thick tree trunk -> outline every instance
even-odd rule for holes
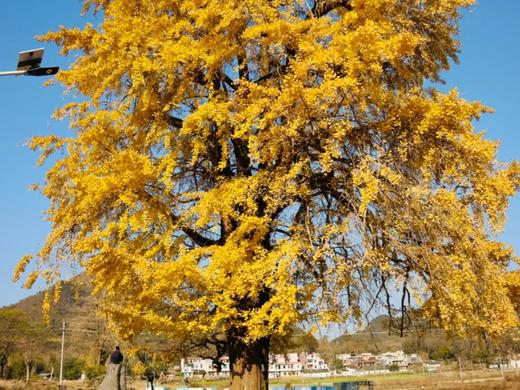
[[[245,344],[237,332],[231,332],[228,336],[228,348],[230,363],[231,379],[230,390],[268,390],[269,343],[269,338],[263,338],[251,344]]]

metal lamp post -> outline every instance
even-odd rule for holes
[[[48,76],[56,74],[59,70],[59,67],[40,67],[42,60],[44,52],[43,48],[36,49],[20,52],[17,65],[17,69],[13,71],[6,71],[0,72],[0,76],[26,75],[29,76]]]

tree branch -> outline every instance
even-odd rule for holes
[[[205,247],[218,244],[218,241],[210,239],[202,235],[191,228],[190,227],[186,227],[182,226],[181,229],[194,243],[201,247]]]
[[[250,165],[251,161],[249,155],[249,150],[248,146],[244,140],[236,138],[238,139],[232,139],[233,148],[236,160],[237,167],[237,171],[239,174],[250,175],[251,173]]]
[[[315,0],[314,6],[312,7],[311,12],[313,17],[319,18],[340,7],[343,7],[350,11],[352,9],[352,5],[350,4],[350,0]]]
[[[213,240],[209,238],[202,235],[195,230],[188,226],[181,225],[178,228],[183,231],[186,235],[190,239],[197,245],[201,247],[206,247],[219,244],[221,242],[218,240]],[[179,224],[179,218],[174,214],[170,212],[170,218],[174,224]]]
[[[171,126],[179,129],[182,128],[183,124],[183,120],[177,117],[170,115],[169,114],[166,118],[168,124]]]

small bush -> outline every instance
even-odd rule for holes
[[[399,370],[399,366],[397,364],[393,364],[389,366],[389,371],[392,372],[398,372]]]
[[[24,361],[22,355],[17,353],[10,356],[9,359],[6,372],[7,379],[24,379],[26,375],[26,370]]]
[[[68,380],[72,380],[79,379],[81,375],[85,370],[85,361],[80,358],[73,358],[71,359],[65,359],[63,367],[63,377]]]
[[[93,380],[98,378],[105,374],[106,370],[105,366],[101,365],[95,365],[85,364],[83,373],[84,372],[86,376],[89,380]]]

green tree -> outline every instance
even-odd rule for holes
[[[10,355],[16,350],[17,343],[20,339],[24,329],[28,326],[28,321],[23,312],[16,309],[8,308],[2,308],[0,311],[0,378],[4,377],[4,370],[9,360]]]
[[[24,379],[26,375],[26,370],[23,357],[22,357],[21,353],[16,352],[10,355],[9,362],[7,375],[8,379]]]
[[[340,370],[344,368],[343,361],[339,359],[335,358],[332,361],[331,368],[335,369],[336,370]]]
[[[397,364],[393,364],[389,366],[389,371],[392,372],[398,372],[399,370],[399,366]]]
[[[84,359],[76,357],[77,358],[69,358],[64,360],[63,371],[63,375],[65,379],[76,380],[80,378],[82,373],[85,372],[86,364]],[[94,371],[90,373],[94,373]]]
[[[53,335],[51,330],[44,324],[37,322],[36,323],[28,322],[24,326],[19,329],[19,336],[16,345],[19,352],[23,359],[25,367],[25,378],[26,382],[29,382],[36,364],[41,357],[44,357],[56,349],[56,343],[52,338]]]

